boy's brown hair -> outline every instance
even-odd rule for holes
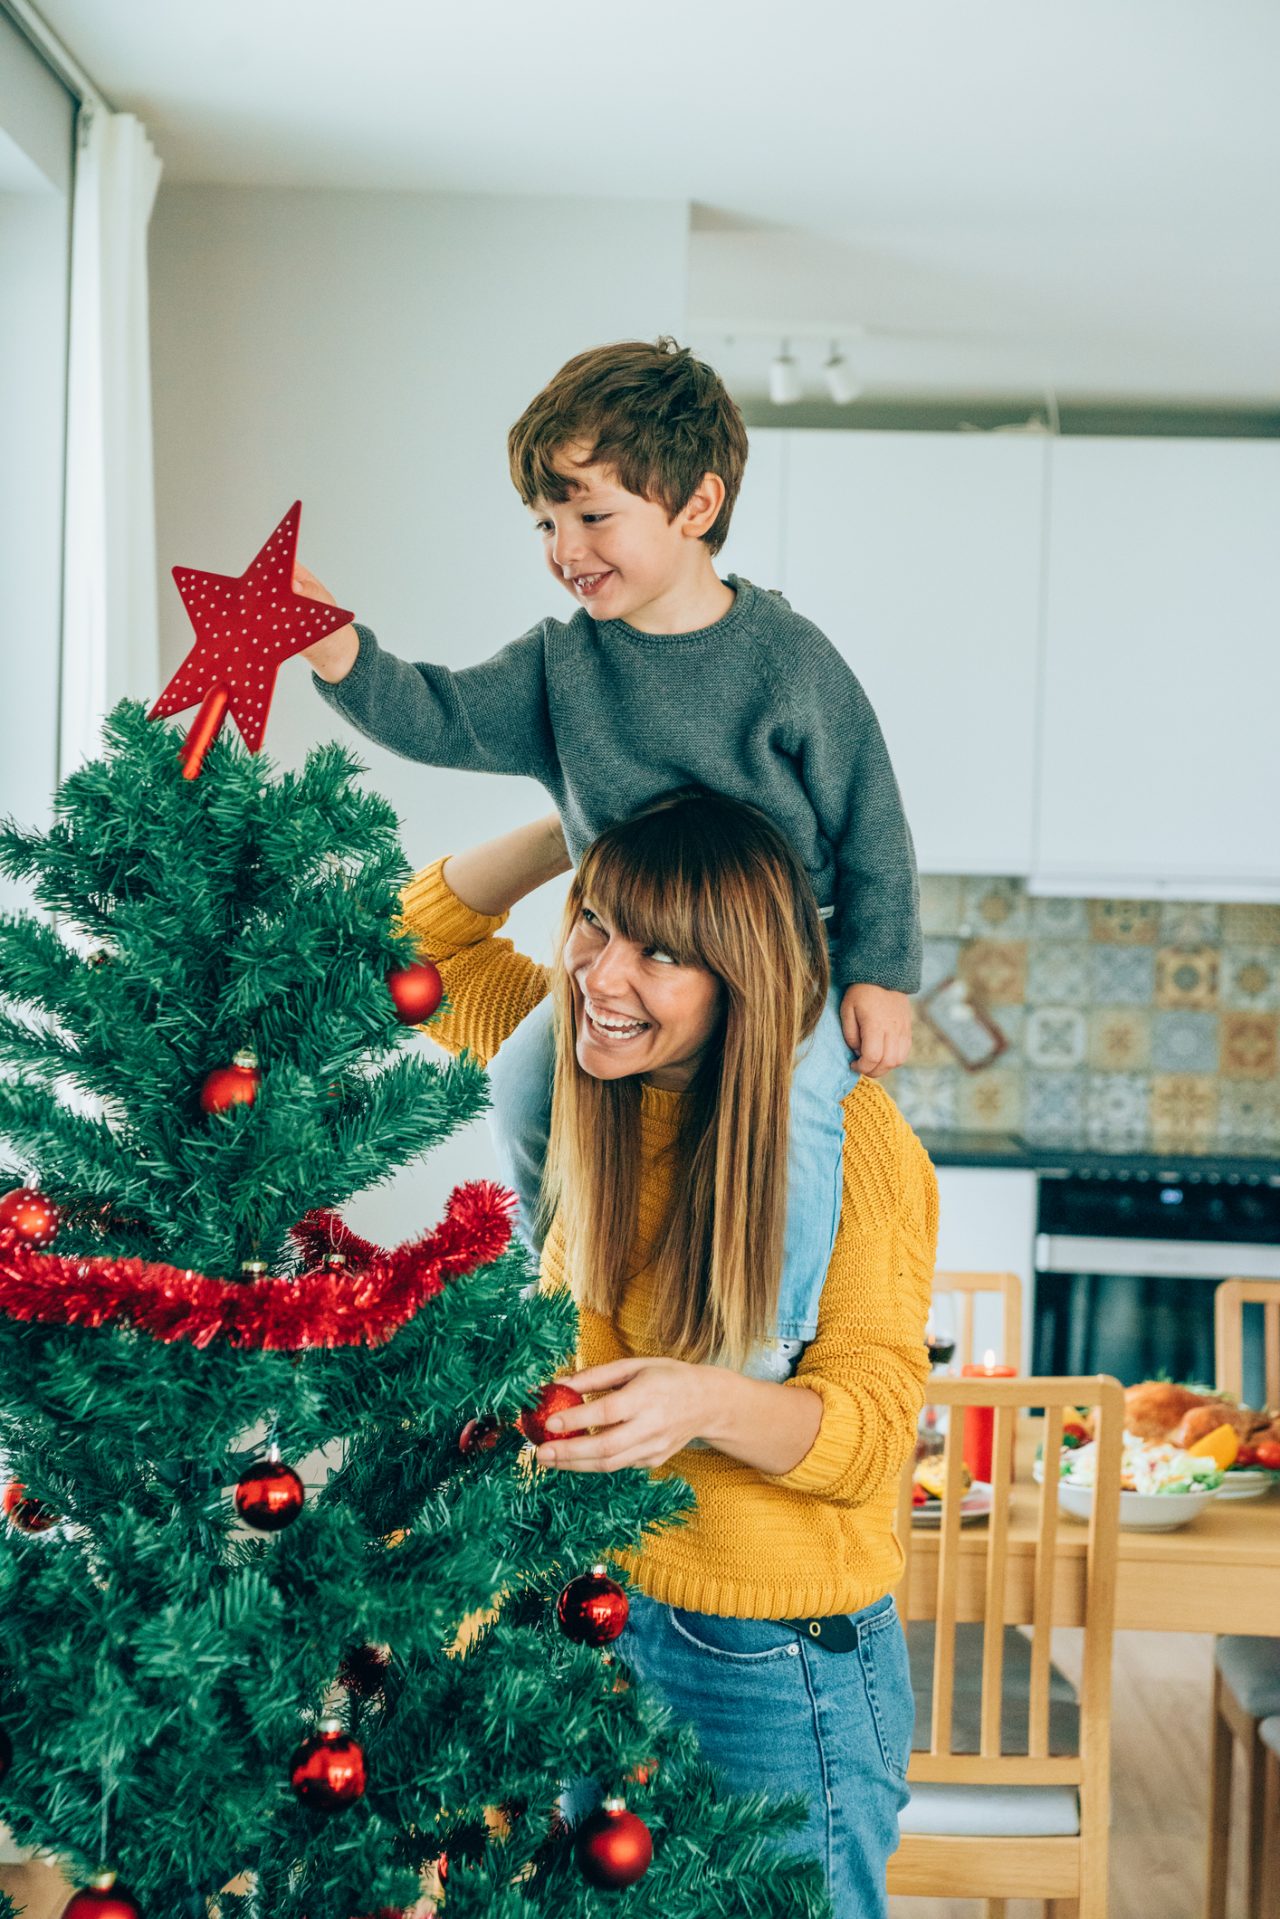
[[[684,508],[707,472],[718,474],[726,489],[721,511],[702,539],[715,554],[725,543],[749,448],[742,415],[714,370],[666,335],[656,342],[628,341],[587,350],[568,361],[534,399],[509,431],[508,450],[512,480],[526,507],[541,499],[562,504],[575,491],[572,476],[556,468],[571,443],[590,449],[583,465],[607,464],[627,491],[661,504],[671,519]]]

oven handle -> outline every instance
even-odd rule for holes
[[[1238,1277],[1280,1279],[1280,1246],[1266,1244],[1077,1236],[1039,1233],[1035,1240],[1035,1261],[1037,1272],[1196,1278],[1215,1280]]]

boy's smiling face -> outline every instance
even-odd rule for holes
[[[670,518],[664,505],[625,490],[610,466],[580,463],[586,448],[569,446],[556,468],[573,481],[574,490],[565,502],[535,501],[530,509],[551,575],[597,620],[619,619],[653,632],[682,630],[678,623],[691,595],[701,598],[709,575],[717,588],[713,558],[700,536],[718,511],[723,492],[713,475],[682,511]]]

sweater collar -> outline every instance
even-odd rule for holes
[[[725,577],[725,583],[733,589],[735,596],[733,604],[719,620],[704,628],[676,633],[655,634],[640,630],[619,619],[596,622],[599,631],[613,637],[619,637],[637,644],[658,646],[691,643],[726,635],[746,614],[758,590],[748,581],[732,573]]]
[[[686,1098],[686,1093],[657,1088],[641,1082],[641,1125],[651,1145],[674,1137],[678,1129],[683,1105]]]

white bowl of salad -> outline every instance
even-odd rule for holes
[[[1119,1525],[1122,1530],[1159,1532],[1175,1530],[1193,1521],[1217,1495],[1224,1474],[1212,1459],[1195,1456],[1171,1445],[1146,1443],[1126,1433],[1123,1442]],[[1063,1510],[1072,1517],[1087,1521],[1091,1515],[1097,1459],[1097,1444],[1092,1442],[1061,1456],[1059,1499]]]

